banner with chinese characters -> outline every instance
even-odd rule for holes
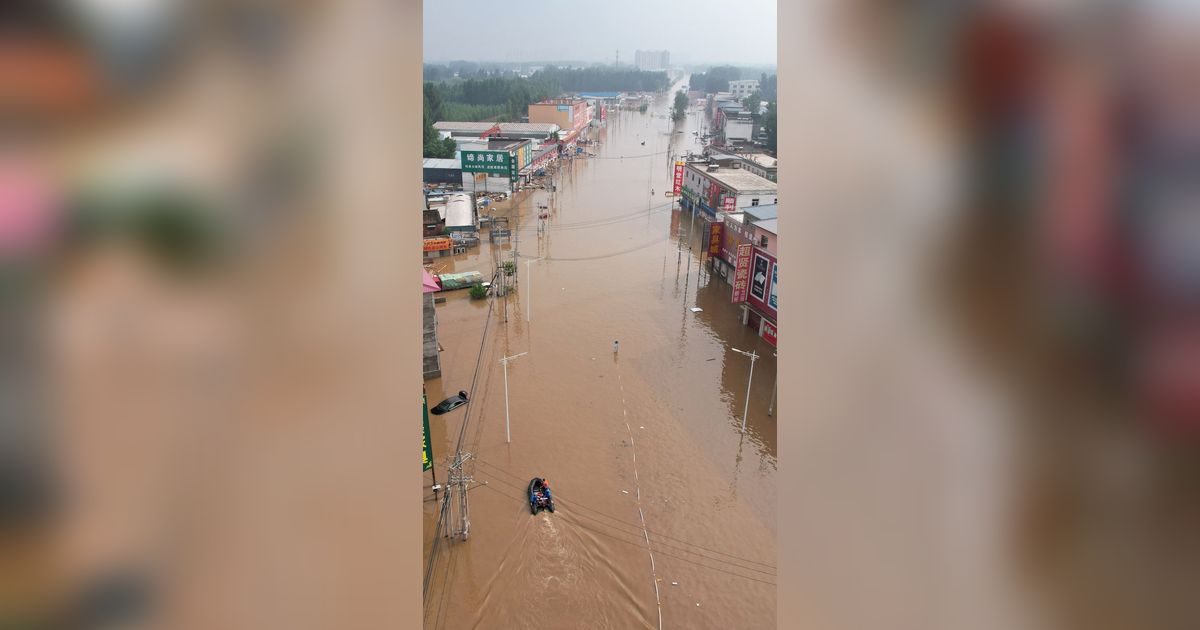
[[[436,237],[434,238],[425,238],[423,241],[423,251],[427,252],[448,250],[452,248],[453,240],[449,237]]]
[[[734,212],[736,209],[736,196],[732,195],[726,195],[722,200],[722,211],[729,212]]]
[[[712,222],[710,225],[710,236],[708,252],[710,256],[717,256],[720,254],[722,241],[722,222]]]
[[[762,323],[762,331],[761,335],[763,339],[773,346],[777,347],[777,327],[769,321],[763,318]]]
[[[684,170],[684,162],[676,162],[674,170],[673,191],[673,195],[678,195],[682,190]]]
[[[508,152],[504,151],[480,151],[462,150],[461,155],[461,164],[463,172],[481,172],[497,176],[512,176],[515,167]]]
[[[738,303],[746,301],[748,295],[751,266],[752,245],[748,244],[742,244],[738,246],[737,257],[733,287],[733,303]]]

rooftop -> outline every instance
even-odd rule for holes
[[[777,168],[777,159],[768,155],[759,153],[742,153],[738,156],[767,168]]]
[[[755,222],[754,225],[759,228],[774,235],[777,235],[777,218],[773,218],[767,220]]]
[[[500,123],[500,129],[502,134],[509,133],[551,133],[559,129],[558,125],[554,123]]]
[[[738,192],[761,191],[776,192],[778,184],[743,169],[720,169],[710,172],[698,165],[689,164],[688,167],[695,169],[726,187]]]
[[[744,207],[740,210],[747,214],[752,221],[763,221],[777,219],[777,204],[766,204],[764,205]]]
[[[509,150],[514,149],[525,143],[530,141],[527,139],[490,138],[488,144],[488,150]]]
[[[496,123],[476,122],[434,122],[434,128],[439,131],[457,131],[461,132],[474,131],[482,133],[494,127]]]
[[[425,158],[423,161],[423,168],[461,170],[461,163],[459,159],[449,159]]]
[[[479,122],[462,122],[440,121],[434,123],[434,127],[437,131],[467,133],[482,133],[494,127],[497,123]],[[553,123],[499,123],[501,133],[550,133],[558,129],[558,125]]]

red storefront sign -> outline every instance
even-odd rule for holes
[[[733,286],[732,299],[732,303],[738,303],[746,301],[749,287],[751,261],[752,245],[748,244],[742,244],[738,246],[737,259]]]
[[[710,256],[717,256],[720,254],[722,241],[722,231],[723,223],[719,222],[713,222],[710,226],[710,235],[709,250],[708,252]]]
[[[764,319],[762,323],[762,338],[773,346],[777,347],[777,327],[770,322]]]
[[[681,193],[683,180],[684,162],[676,162],[674,170],[673,191],[673,195],[678,195]]]
[[[722,210],[728,212],[732,212],[736,210],[736,197],[732,195],[726,195],[722,201]]]

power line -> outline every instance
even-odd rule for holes
[[[619,156],[615,157],[609,156],[596,156],[587,158],[588,160],[621,159],[634,159],[668,154],[670,151],[662,151],[664,152],[659,152],[629,156]]]
[[[676,549],[682,552],[694,554],[706,559],[730,564],[735,567],[774,577],[775,573],[733,563],[728,560],[723,560],[719,558],[710,557],[688,548],[665,543],[659,540],[658,544],[672,549]],[[656,537],[679,541],[688,546],[704,550],[743,562],[762,565],[774,570],[774,566],[714,550],[679,539],[655,533]],[[572,500],[564,500],[565,505],[585,508],[624,525],[640,529],[639,525],[629,523],[582,505]],[[578,516],[592,520],[604,526],[609,527],[626,534],[636,535],[636,532],[627,532],[587,514],[576,512]],[[495,480],[515,489],[522,490],[517,486],[505,482],[501,479]]]
[[[664,236],[662,238],[637,246],[628,249],[600,255],[577,257],[543,257],[543,260],[563,262],[576,261],[587,261],[611,258],[619,256],[650,247],[668,240],[670,236]]]
[[[659,551],[662,555],[704,568],[723,573],[732,576],[772,586],[777,585],[773,582],[725,570],[721,568],[708,565],[686,558],[672,554]],[[629,545],[641,548],[641,542],[627,540],[611,534],[587,526],[582,523],[575,523],[576,526],[599,535],[601,535]],[[523,499],[519,497],[514,497],[490,485],[486,485],[482,487],[489,488],[507,498],[519,501]],[[720,561],[712,558],[705,558],[711,560]]]
[[[461,449],[466,430],[469,424],[471,401],[475,399],[475,387],[477,380],[483,352],[487,337],[487,332],[494,309],[495,301],[490,300],[481,338],[481,342],[471,386],[471,394],[466,405],[463,423],[460,430],[455,449],[455,458],[456,464],[459,469],[459,477],[462,477],[461,465],[462,467]],[[436,536],[432,546],[423,589],[423,597],[427,597],[429,593],[429,583],[440,549],[441,535],[447,525],[445,518],[448,511],[452,493],[452,486],[449,482],[449,473],[447,479],[447,488],[443,498],[443,502],[435,532]],[[491,279],[494,283],[496,277],[495,273]],[[460,488],[460,492],[465,492],[465,488]],[[446,595],[443,591],[443,602]],[[452,567],[452,563],[447,571]]]
[[[697,548],[735,560],[758,565],[774,570],[776,566],[712,549],[675,537],[648,530],[657,537],[675,541],[691,547]],[[640,525],[627,522],[585,505],[573,499],[563,499],[560,494],[556,493],[556,497],[568,505],[573,505],[595,513],[626,526],[641,529]],[[483,460],[476,459],[477,462],[484,464],[493,469],[514,479],[519,479],[518,477],[500,469],[495,465]],[[659,544],[688,553],[692,553],[705,557],[704,555],[694,551],[659,541]],[[774,576],[772,572],[733,564],[739,568]],[[615,527],[583,513],[577,513],[578,515],[595,521],[609,527]],[[495,480],[518,490],[523,489],[502,479]],[[715,561],[723,561],[717,558],[706,558]]]

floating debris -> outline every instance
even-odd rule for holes
[[[697,307],[693,307],[689,309],[691,310],[690,311],[694,313],[700,312],[704,309]]]
[[[623,493],[628,494],[630,493],[626,490],[622,490]]]

